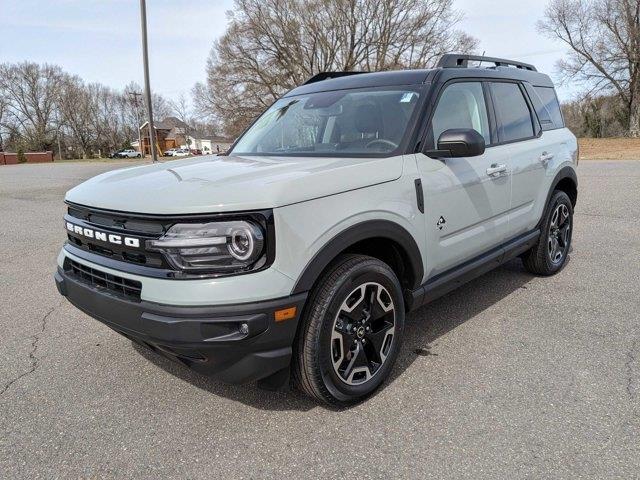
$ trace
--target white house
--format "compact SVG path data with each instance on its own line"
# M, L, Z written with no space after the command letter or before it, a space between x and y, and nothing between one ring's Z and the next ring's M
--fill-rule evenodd
M213 154L226 152L230 147L233 142L232 140L222 137L207 135L199 135L195 132L194 135L187 135L185 140L189 145L181 145L181 148L187 148L201 150L203 154Z

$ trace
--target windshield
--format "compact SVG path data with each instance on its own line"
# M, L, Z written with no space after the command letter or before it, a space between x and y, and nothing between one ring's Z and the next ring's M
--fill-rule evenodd
M419 92L409 87L395 87L391 89L364 89L322 92L279 99L254 123L233 148L232 154L243 155L323 155L336 156L390 154L399 147L419 98Z

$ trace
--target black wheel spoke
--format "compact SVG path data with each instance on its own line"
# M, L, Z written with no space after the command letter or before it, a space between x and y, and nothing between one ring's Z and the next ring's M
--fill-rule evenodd
M347 332L345 324L341 324L334 327L334 331L332 335L332 346L331 353L334 366L339 368L347 362L350 357L350 354L355 341L352 335Z
M365 337L367 344L370 348L372 359L380 364L384 361L384 356L382 353L383 348L385 345L385 340L387 339L387 335L393 328L392 324L385 322L382 327L375 331L371 331L365 335Z
M558 240L560 244L563 249L567 246L568 233L569 227L569 223L567 222L560 228L559 233Z
M339 318L346 324L349 324L358 321L362 318L362 307L359 305L351 311L342 310L339 314Z
M363 314L366 319L372 316L376 308L377 300L378 289L376 285L367 285L365 289L365 294Z
M351 376L363 371L366 379L367 373L364 369L368 369L370 374L368 359L362 344L358 342L356 345L356 349L353 351L350 360L346 364L342 373L343 378L348 381L352 381Z
M565 223L569 217L569 212L567 207L564 204L560 206L559 211L559 216L558 227L562 227Z

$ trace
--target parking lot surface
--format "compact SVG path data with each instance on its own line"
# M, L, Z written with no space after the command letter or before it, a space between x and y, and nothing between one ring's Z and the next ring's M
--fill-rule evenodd
M409 315L404 345L391 379L371 400L341 412L316 405L297 392L264 392L253 386L231 386L197 375L137 346L72 307L56 291L52 277L57 253L65 238L62 221L64 191L87 178L118 166L117 162L0 166L0 329L0 478L509 478L640 478L640 162L590 162L579 164L580 190L576 213L573 250L565 270L551 278L534 278L516 260Z

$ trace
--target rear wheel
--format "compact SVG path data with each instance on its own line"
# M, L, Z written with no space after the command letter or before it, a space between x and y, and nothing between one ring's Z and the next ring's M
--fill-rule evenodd
M559 271L564 265L568 256L571 244L573 224L573 209L571 201L567 194L562 191L555 191L551 198L547 207L540 237L537 244L523 255L523 263L530 272L540 275L551 275Z
M365 398L376 390L388 376L399 351L404 325L404 304L400 285L396 276L389 266L375 258L359 255L346 255L341 257L323 277L311 295L300 328L298 339L294 347L293 380L296 386L309 395L326 403L342 406L352 404Z

